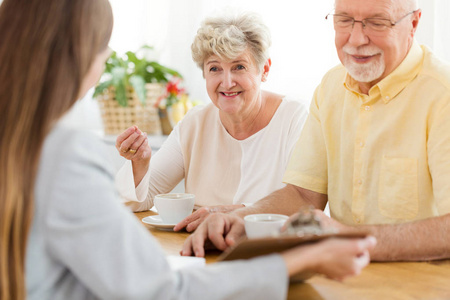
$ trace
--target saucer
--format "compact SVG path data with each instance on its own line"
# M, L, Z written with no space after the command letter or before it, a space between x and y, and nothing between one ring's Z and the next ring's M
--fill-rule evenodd
M143 222L152 226L156 228L163 229L173 229L173 227L177 224L174 224L164 223L159 215L155 215L151 216L148 216L142 219L142 223Z

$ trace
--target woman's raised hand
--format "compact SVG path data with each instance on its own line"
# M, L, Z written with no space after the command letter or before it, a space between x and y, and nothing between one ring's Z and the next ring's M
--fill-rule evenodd
M132 126L127 129L121 134L117 137L116 142L116 148L121 156L131 161L135 186L136 188L144 177L148 170L151 156L151 148L148 142L147 134L142 132L137 126Z
M142 132L137 126L131 126L118 136L116 140L116 148L121 156L125 158L134 162L144 161L148 163L150 159L151 155L151 148L148 143L147 134Z

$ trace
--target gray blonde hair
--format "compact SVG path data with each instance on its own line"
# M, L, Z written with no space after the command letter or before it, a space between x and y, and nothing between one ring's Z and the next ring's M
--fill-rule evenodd
M229 60L236 58L247 49L249 49L258 67L262 67L269 56L268 50L271 44L271 38L269 29L263 22L261 18L257 13L247 12L236 13L229 12L220 16L210 17L205 19L198 30L191 47L193 60L197 64L199 68L203 70L204 60L213 55L217 55L219 58Z

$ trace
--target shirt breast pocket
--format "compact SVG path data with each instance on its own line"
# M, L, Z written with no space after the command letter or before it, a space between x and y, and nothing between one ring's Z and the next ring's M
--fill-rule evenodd
M379 194L378 204L380 212L383 216L395 219L405 219L407 220L415 218L418 214L419 201L418 192L418 160L414 158L383 157L380 175Z

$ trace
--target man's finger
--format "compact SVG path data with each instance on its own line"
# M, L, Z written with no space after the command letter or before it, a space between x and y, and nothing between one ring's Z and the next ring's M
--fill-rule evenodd
M185 256L191 256L192 254L192 236L189 236L185 241L180 252L180 255Z
M227 246L232 246L245 235L245 228L243 222L238 221L231 223L231 227L228 233L226 234L225 239Z
M195 234L191 235L192 239L191 240L192 245L191 247L195 256L198 257L204 257L205 255L204 245L207 238L208 237L207 232L206 226L199 228L198 229Z
M285 232L283 231L287 230L289 224L295 220L299 219L298 218L299 213L294 213L296 214L291 215L287 221L286 221L282 227L281 226L280 232Z
M209 218L208 217L207 221L210 220L206 225L208 226L208 236L209 240L213 243L216 248L223 251L227 248L227 244L226 244L224 236L227 232L228 231L225 227L227 226L227 222L226 218L230 216L224 215L214 214Z
M198 219L190 223L186 226L186 230L189 232L193 232L201 223L204 218L202 217L203 218L198 218Z

